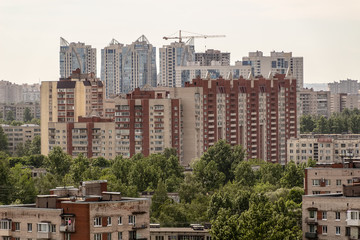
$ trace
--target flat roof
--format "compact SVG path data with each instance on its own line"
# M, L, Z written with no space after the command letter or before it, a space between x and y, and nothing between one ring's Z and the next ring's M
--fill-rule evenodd
M195 230L189 227L188 228L184 228L168 227L163 227L161 228L149 228L150 230L150 232L175 232L182 233L180 232L193 233L208 233L209 231L208 229L200 230Z

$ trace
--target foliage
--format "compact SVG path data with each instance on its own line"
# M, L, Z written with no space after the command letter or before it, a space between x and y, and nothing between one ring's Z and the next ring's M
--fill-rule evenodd
M29 122L33 119L33 115L32 117L31 112L29 108L27 106L24 111L24 122Z
M5 153L8 149L8 143L7 136L4 132L3 128L0 125L0 151L5 151Z

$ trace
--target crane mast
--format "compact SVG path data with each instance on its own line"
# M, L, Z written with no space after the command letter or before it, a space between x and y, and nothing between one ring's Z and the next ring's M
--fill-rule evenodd
M182 41L182 39L187 38L191 39L192 38L210 38L223 37L227 37L224 35L202 35L202 34L191 36L182 36L182 32L183 31L179 30L179 35L178 37L166 36L165 36L162 38L166 40L171 39L179 39L180 44Z

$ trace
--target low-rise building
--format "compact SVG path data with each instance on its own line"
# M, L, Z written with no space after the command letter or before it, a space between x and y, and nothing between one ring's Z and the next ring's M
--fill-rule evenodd
M1 126L3 129L5 134L6 134L8 142L8 151L12 154L14 154L16 150L17 145L21 143L24 144L28 141L32 141L35 137L35 136L40 135L40 126L35 124L26 124L19 126L14 126L2 124Z
M175 228L171 227L165 228L166 227L162 227L160 228L150 228L150 240L210 240L212 239L208 229L200 228L199 229L195 228Z
M82 182L80 188L68 187L61 187L51 190L49 195L42 195L38 196L35 204L19 205L8 205L0 206L0 238L5 239L70 239L75 240L79 239L96 240L142 239L150 239L149 222L149 202L143 198L130 198L122 197L120 193L111 192L107 192L107 183L105 179L101 181L92 181Z
M310 157L319 164L323 164L342 163L344 157L348 157L347 154L351 154L351 157L356 158L360 158L360 134L301 134L299 138L291 138L287 140L287 153L288 159L293 161L296 163L303 163L307 162Z
M338 193L314 195L304 195L302 203L302 217L303 239L355 239L359 239L360 235L360 212L359 208L360 202L360 185L353 185L343 186L343 193Z

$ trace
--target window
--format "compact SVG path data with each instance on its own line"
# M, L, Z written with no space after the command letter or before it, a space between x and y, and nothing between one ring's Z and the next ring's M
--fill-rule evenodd
M98 217L94 218L94 226L102 226L102 221L101 217Z
M50 228L49 230L49 224L47 223L38 223L37 226L38 232L49 232Z
M129 215L128 221L129 220L128 222L130 223L128 224L135 225L135 216L133 215Z
M164 240L164 236L155 236L155 240Z
M320 184L320 180L318 179L313 179L312 182L313 186L319 186Z
M118 232L118 240L123 240L122 233L123 232Z
M56 232L56 226L57 225L53 224L51 226L51 232Z
M325 225L323 226L322 227L322 234L327 234L327 226Z
M309 232L311 233L315 233L316 232L315 225L309 225Z
M327 213L328 212L324 211L322 213L322 220L327 220Z
M112 238L112 233L110 232L108 233L107 234L107 240L111 240Z
M340 220L340 212L335 212L335 220Z
M358 212L351 212L350 216L351 220L357 220L358 218Z
M111 217L107 217L107 226L111 226L112 224L112 218Z
M20 231L20 222L15 222L15 231Z
M122 216L119 216L118 219L118 225L122 225Z
M32 232L32 223L28 223L27 226L27 230L28 232Z
M312 210L310 211L309 212L309 218L315 218L316 213L317 212Z
M102 240L102 234L101 233L98 233L94 234L94 240Z
M325 181L325 185L328 186L331 184L331 180L327 179Z
M11 229L11 221L5 220L1 221L0 222L0 229L5 229L3 230L7 229L5 230L10 229Z
M136 231L129 231L129 240L135 240L136 238Z
M340 233L340 226L336 226L336 235L340 235L341 231Z
M336 185L339 186L341 186L341 180L337 179L336 181Z

